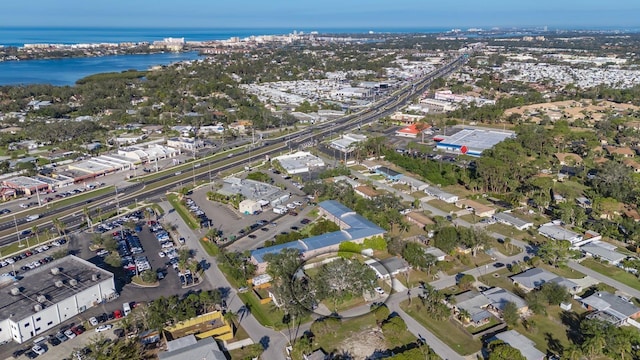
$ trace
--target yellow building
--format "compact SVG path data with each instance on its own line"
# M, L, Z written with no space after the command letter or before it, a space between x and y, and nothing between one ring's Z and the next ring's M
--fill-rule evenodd
M196 338L201 339L209 337L213 337L217 340L222 340L227 341L233 338L233 330L230 324L227 323L220 311L213 311L178 323L170 327L164 328L165 337L173 339L177 339L189 335L193 334Z

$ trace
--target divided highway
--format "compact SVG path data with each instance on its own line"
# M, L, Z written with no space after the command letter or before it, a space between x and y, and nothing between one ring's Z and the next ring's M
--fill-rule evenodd
M390 96L377 102L371 107L358 113L315 126L278 138L265 140L273 145L264 144L256 148L243 150L232 157L198 162L199 166L176 175L176 170L166 170L164 175L148 180L141 178L140 182L118 189L118 202L121 208L132 204L138 199L147 199L162 195L179 184L195 180L208 179L210 173L216 173L264 159L266 155L275 155L289 148L296 149L299 145L311 140L320 138L331 133L336 133L374 121L379 118L389 116L415 96L424 92L435 79L448 75L456 70L466 62L468 56L462 55L444 66L424 76L415 83L397 91ZM58 217L65 225L67 230L71 231L79 227L83 221L82 214L83 208L87 207L92 214L99 206L104 214L115 209L115 192L99 195L89 201L85 199L76 203L49 210L43 209L38 221L28 222L23 217L15 222L12 217L5 216L5 221L0 224L0 247L19 241L19 233L36 225L42 230L48 228L54 230L50 221ZM174 180L163 184L168 179ZM14 231L17 224L18 232Z

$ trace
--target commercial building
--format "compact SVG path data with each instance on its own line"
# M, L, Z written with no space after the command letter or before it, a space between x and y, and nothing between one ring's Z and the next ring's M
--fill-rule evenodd
M360 142L365 141L367 137L364 135L352 134L350 133L342 135L339 139L335 140L330 143L330 147L331 147L344 153L348 153L353 151L356 144Z
M338 225L341 230L300 240L255 250L251 251L251 259L258 266L257 273L263 273L266 269L267 263L264 257L268 254L277 254L286 249L296 249L307 259L320 254L335 251L337 251L339 246L342 242L349 241L357 243L362 243L365 239L383 235L386 231L335 200L327 200L318 204L319 215L324 217Z
M167 146L190 151L194 151L200 148L204 147L204 141L195 138L179 137L174 138L167 139Z
M257 201L249 199L245 199L239 203L239 209L238 207L239 212L244 213L242 214L250 215L258 212L261 211L262 207L261 206Z
M22 176L11 178L3 181L2 183L5 187L13 189L20 193L22 193L29 196L34 194L39 191L45 190L49 190L51 188L49 184L45 182L28 177Z
M228 196L240 194L246 199L257 201L262 206L267 205L276 206L286 202L289 198L289 192L283 190L278 187L258 181L247 179L242 179L234 177L229 177L224 179L222 188L217 191L219 193Z
M58 259L25 273L19 278L6 275L0 277L0 287L2 294L0 298L0 341L14 341L18 343L23 343L74 317L90 308L117 297L113 274L77 257L71 255Z
M313 155L309 152L298 151L294 153L280 156L273 158L273 160L277 160L285 171L289 174L296 174L308 172L313 168L324 167L325 165L324 161L320 158Z
M486 150L507 139L515 137L515 133L510 131L503 131L475 128L465 128L454 134L448 136L440 135L436 136L432 139L437 142L437 149L456 154L463 154L478 157Z

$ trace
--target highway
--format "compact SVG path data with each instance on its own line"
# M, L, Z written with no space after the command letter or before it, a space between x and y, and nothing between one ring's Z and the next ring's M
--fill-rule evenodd
M311 140L320 139L327 135L357 128L362 125L390 115L406 104L409 100L425 91L435 79L448 75L456 70L466 62L468 56L462 55L440 68L424 76L414 83L396 91L389 96L376 102L373 106L356 114L351 114L333 121L316 125L294 133L275 138L268 139L258 147L248 148L234 153L232 157L196 161L192 169L182 171L180 175L176 175L178 167L171 170L166 170L164 175L147 180L143 177L137 182L125 187L119 187L117 203L121 208L132 204L136 201L160 196L180 184L209 178L211 173L216 173L264 159L266 155L272 156L288 149L297 149L299 145ZM18 218L14 215L4 216L4 222L0 223L0 247L19 241L20 232L31 228L36 224L41 231L48 228L55 232L51 222L55 217L64 223L67 231L76 230L83 222L83 208L88 208L90 213L94 213L96 208L100 207L103 214L116 209L115 193L102 194L90 200L85 199L73 204L57 207L53 204L53 209L42 211L38 220L29 222L22 216ZM166 182L169 178L173 181Z

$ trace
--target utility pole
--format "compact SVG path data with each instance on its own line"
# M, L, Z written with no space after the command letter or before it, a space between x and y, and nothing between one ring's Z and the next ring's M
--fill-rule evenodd
M115 197L117 209L117 215L119 215L119 201L118 194L117 185L115 185Z

